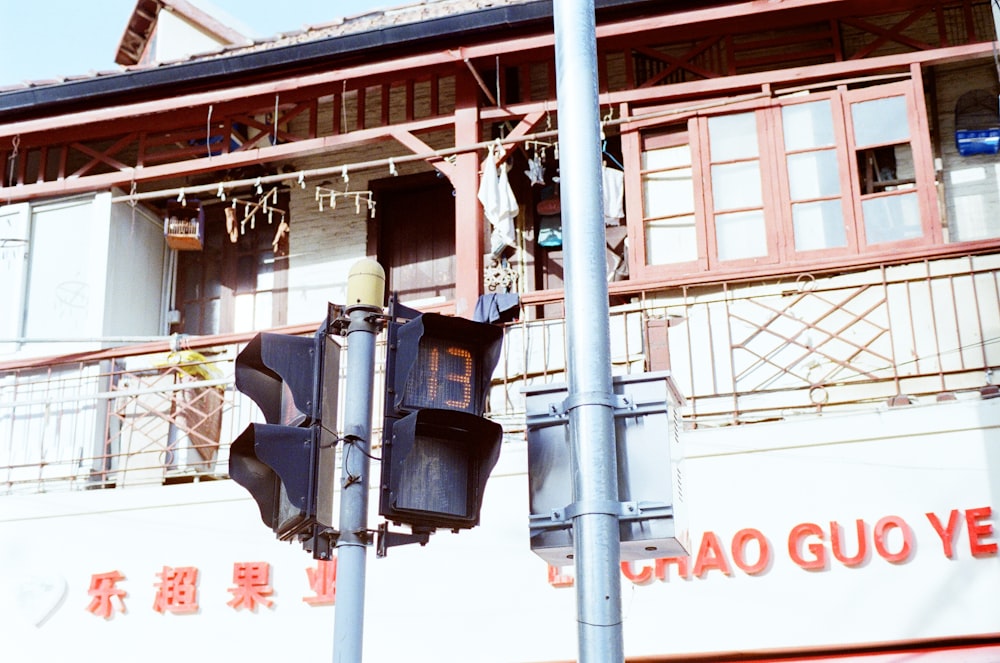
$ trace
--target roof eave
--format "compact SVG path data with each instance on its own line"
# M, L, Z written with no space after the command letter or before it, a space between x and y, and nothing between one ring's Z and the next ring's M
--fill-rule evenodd
M142 69L36 87L0 92L0 121L16 119L29 113L36 116L71 106L94 106L121 97L133 99L137 96L162 94L182 84L187 89L210 85L219 80L231 81L236 77L264 76L278 71L306 68L321 63L329 64L340 59L353 59L381 50L412 47L423 42L430 43L460 35L464 37L523 27L552 18L552 3L547 0L538 0L519 4L492 8L367 31L227 56L206 58L148 69ZM598 10L634 8L657 3L652 0L594 0Z

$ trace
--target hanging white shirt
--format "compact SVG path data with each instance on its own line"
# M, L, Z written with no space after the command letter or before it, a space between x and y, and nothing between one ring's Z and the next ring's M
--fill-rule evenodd
M482 171L478 193L478 198L484 207L484 214L493 228L492 237L509 246L516 247L514 222L519 210L518 204L509 183L506 167L497 168L495 151L491 147L487 156L482 165ZM495 248L498 242L492 242Z
M619 170L604 166L602 170L603 186L603 202L605 225L619 225L620 219L624 217L623 201L624 185L624 173Z

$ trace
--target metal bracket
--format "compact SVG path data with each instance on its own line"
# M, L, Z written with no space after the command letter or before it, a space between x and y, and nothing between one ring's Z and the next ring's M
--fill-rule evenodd
M311 536L302 541L303 548L312 553L314 559L323 560L332 560L333 550L340 535L339 531L331 527L321 526L317 524L314 528Z
M564 424L573 408L588 404L608 405L613 407L613 418L636 417L667 412L667 402L661 401L646 403L638 403L628 396L616 394L601 394L597 392L587 392L577 395L573 398L568 398L560 403L549 403L547 412L543 414L528 413L525 421L530 429L537 429Z
M347 336L348 332L358 330L371 331L368 326L373 324L377 330L381 330L385 322L390 319L387 315L374 312L364 318L363 322L359 323L354 321L346 314L346 306L328 302L328 311L326 333L337 336Z
M388 529L388 522L383 522L378 527L377 533L376 556L382 558L387 556L387 549L396 546L417 543L423 546L428 543L430 534L433 530L415 530L410 534L399 532L390 532Z
M594 501L592 502L575 502L561 509L553 509L549 515L532 515L529 519L531 529L547 529L551 528L560 529L570 526L575 518L582 515L595 514L615 515L621 521L643 520L673 517L673 507L667 503L646 501L642 502L634 501L619 502L611 501Z
M568 414L572 409L586 405L602 405L617 409L623 408L629 406L626 397L612 393L596 392L579 392L568 397L562 403L562 413Z

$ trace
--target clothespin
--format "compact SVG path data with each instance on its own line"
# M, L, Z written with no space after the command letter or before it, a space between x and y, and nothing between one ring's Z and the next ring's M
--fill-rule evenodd
M389 158L388 162L389 172L391 176L397 176L398 172L392 158Z
M304 175L304 171L300 171L297 181L300 186L300 188L305 189L306 187L305 179Z
M186 200L184 188L181 188L178 195L177 200L178 203L179 201L182 205L186 206Z
M343 181L348 184L350 177L349 179L348 171L348 167L345 163L342 168L342 173L341 173Z
M220 182L218 187L217 194L218 198L222 201L226 201L226 196L223 183Z

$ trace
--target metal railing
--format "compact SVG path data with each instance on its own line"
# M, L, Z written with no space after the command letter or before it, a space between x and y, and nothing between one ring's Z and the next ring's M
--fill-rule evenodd
M990 379L1000 364L1000 256L988 255L887 266L848 274L802 277L786 283L724 284L660 291L655 297L610 309L612 373L621 375L668 367L685 403L673 412L687 427L754 423L808 412L879 407L922 400L987 397L997 393ZM262 419L255 405L233 387L233 365L241 343L219 336L217 346L202 338L200 353L118 349L113 359L28 361L25 367L0 369L0 494L73 489L96 489L226 478L229 443L252 421ZM505 326L504 344L489 400L489 410L511 436L519 436L524 427L524 386L566 381L565 321L561 319L522 320ZM385 347L379 342L376 353L373 444L380 441Z

